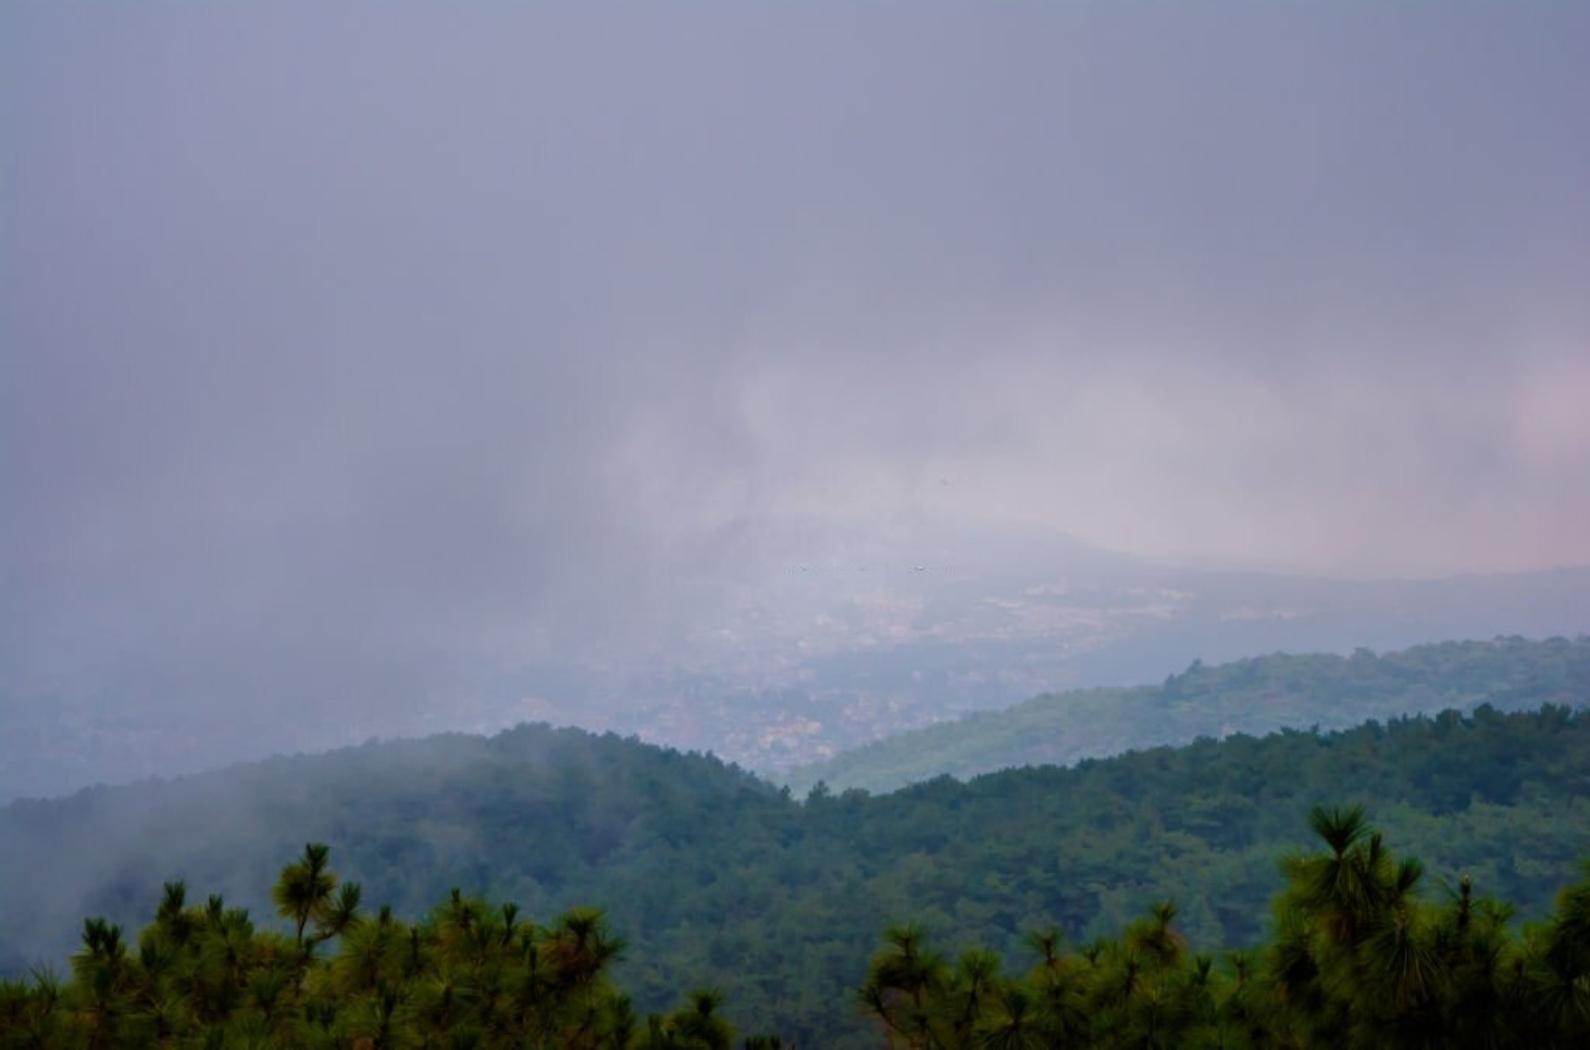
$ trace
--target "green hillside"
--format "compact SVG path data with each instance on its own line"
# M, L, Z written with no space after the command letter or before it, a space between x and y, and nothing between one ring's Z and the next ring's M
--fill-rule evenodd
M943 778L886 796L817 792L804 804L711 757L684 755L619 738L529 726L488 739L455 736L266 762L203 777L84 792L67 800L10 805L0 813L0 955L14 973L32 960L64 959L85 913L136 926L150 920L164 880L180 877L201 892L218 892L268 925L276 912L265 890L306 840L331 843L342 876L362 883L367 906L391 903L397 917L421 917L454 887L515 903L544 921L577 904L599 905L629 949L612 971L643 1013L671 1008L685 989L708 984L726 994L725 1016L742 1031L776 1031L803 1047L875 1047L878 1034L851 1004L879 930L892 921L917 920L951 949L976 943L1017 959L1027 930L1054 922L1073 940L1120 932L1159 899L1179 902L1178 928L1202 950L1250 944L1265 935L1282 853L1310 843L1304 815L1316 801L1365 802L1391 842L1426 861L1430 894L1469 872L1478 891L1516 901L1525 917L1545 915L1555 889L1573 880L1590 838L1590 718L1557 706L1537 712L1403 720L1332 734L1289 732L1144 751L1073 767L1013 770L961 783Z
M1590 871L1558 892L1551 915L1519 932L1511 922L1511 903L1477 892L1468 877L1437 901L1421 896L1426 871L1416 858L1396 855L1359 807L1316 807L1308 814L1314 849L1286 856L1269 938L1220 958L1189 948L1174 901L1160 901L1118 935L1077 944L1051 924L1028 933L1023 972L987 948L968 948L952 963L918 924L891 925L858 988L828 1005L836 1017L860 1011L875 1028L870 1042L896 1050L1105 1050L1239 1047L1494 1050L1499 1047L1578 1048L1590 1041ZM677 1011L641 1016L610 974L625 948L596 910L581 907L543 925L516 907L452 892L417 923L362 906L362 886L339 879L325 844L309 843L270 889L276 915L292 932L263 927L216 895L192 905L184 882L166 882L153 920L134 939L100 917L87 919L66 980L40 970L23 979L0 979L0 1050L59 1050L298 1047L307 1050L736 1050L777 1050L798 1045L775 1035L738 1035L714 989L693 989Z
M1590 638L1532 641L1516 638L1428 645L1377 655L1363 649L1351 656L1277 654L1210 667L1199 663L1157 686L1084 690L1040 696L1016 706L900 734L786 773L781 779L802 795L821 780L834 790L856 787L881 792L946 774L960 779L1013 766L1072 763L1084 758L1235 733L1262 734L1285 728L1345 729L1369 720L1491 704L1505 710L1531 709L1545 703L1582 704L1590 700Z

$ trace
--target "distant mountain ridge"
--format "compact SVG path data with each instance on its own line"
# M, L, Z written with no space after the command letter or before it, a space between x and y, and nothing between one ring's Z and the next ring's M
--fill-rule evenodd
M1483 702L1504 710L1528 709L1547 703L1577 706L1590 703L1590 636L1532 641L1517 637L1426 645L1378 655L1362 649L1351 656L1274 654L1208 667L1200 661L1157 686L1079 690L1038 696L1005 710L981 713L903 733L790 771L779 779L801 795L821 781L834 790L887 791L942 775L964 778L1012 767L1071 763L1146 747L1186 744L1200 737L1222 737L1234 733L1261 734L1287 728L1345 729L1367 721L1451 709L1469 711Z
M976 712L1004 709L1038 694L1157 681L1199 658L1212 664L1269 652L1346 654L1363 645L1382 651L1458 638L1578 636L1590 632L1590 567L1427 579L1334 579L1268 573L1185 569L1119 556L1015 529L869 543L853 537L810 562L760 569L705 605L717 611L687 615L657 634L651 655L604 653L594 663L576 648L522 664L467 661L464 678L434 690L435 703L330 702L278 718L273 697L251 697L246 680L218 682L200 710L108 682L100 691L25 687L0 670L0 799L61 795L95 782L126 782L153 774L190 773L278 753L318 751L379 737L422 737L445 731L493 732L526 722L573 724L705 752L772 776L875 740Z
M877 1032L831 1008L849 996L884 923L917 920L943 945L983 944L1016 959L1025 932L1053 921L1074 943L1118 931L1153 902L1173 896L1183 909L1177 925L1199 951L1251 944L1265 932L1282 854L1309 845L1303 817L1315 803L1366 803L1389 839L1427 864L1431 892L1467 873L1478 890L1517 902L1525 918L1541 916L1557 888L1578 872L1590 834L1590 715L1557 706L1511 715L1483 706L1469 716L1402 719L1331 734L1292 731L1135 752L1112 759L1007 771L960 783L946 777L887 795L817 790L805 802L719 760L607 735L529 725L488 738L455 735L272 760L207 775L83 791L71 798L0 806L0 973L64 959L85 914L134 925L147 921L163 880L180 877L273 925L275 910L261 890L307 840L331 843L338 872L363 884L366 904L414 917L454 887L518 903L526 916L544 921L573 903L607 908L612 929L634 947L615 975L644 1011L668 1007L681 987L712 985L726 992L731 1019L742 1028L780 1031L799 1045L840 1050L877 1046Z

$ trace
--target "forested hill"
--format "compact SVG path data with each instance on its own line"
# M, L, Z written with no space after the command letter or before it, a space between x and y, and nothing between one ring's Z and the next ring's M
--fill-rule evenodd
M1517 638L1425 645L1378 655L1363 649L1351 656L1276 654L1209 667L1199 663L1155 686L1082 690L1040 696L1010 708L906 732L786 773L780 779L802 795L821 780L834 790L856 787L881 792L946 774L962 778L1021 765L1064 764L1138 748L1189 743L1199 737L1265 733L1284 728L1344 729L1371 720L1489 704L1505 710L1526 710L1546 703L1578 705L1590 702L1590 637L1533 641Z
M914 918L948 948L976 942L1015 955L1024 931L1054 921L1075 939L1117 930L1159 898L1181 903L1180 926L1199 949L1250 943L1262 933L1282 851L1308 843L1304 815L1315 802L1366 802L1391 841L1427 862L1432 887L1469 871L1479 892L1516 900L1528 915L1544 914L1554 888L1571 881L1590 840L1590 718L1556 706L1539 712L1405 720L1328 735L1295 732L1151 750L1071 767L1013 770L961 783L945 778L886 796L817 793L804 804L711 757L684 755L623 739L529 725L489 739L454 736L272 761L197 778L85 792L66 800L15 804L0 811L0 956L14 972L30 960L65 958L83 915L103 914L136 927L149 919L163 880L180 876L267 921L275 913L263 891L306 841L329 842L342 876L363 882L366 906L390 902L400 915L417 915L455 886L518 902L527 916L547 922L575 902L601 906L632 949L616 974L644 1011L672 1006L680 989L712 984L726 993L729 1016L742 1030L778 1031L801 1046L875 1046L859 1015L842 1010L885 922Z

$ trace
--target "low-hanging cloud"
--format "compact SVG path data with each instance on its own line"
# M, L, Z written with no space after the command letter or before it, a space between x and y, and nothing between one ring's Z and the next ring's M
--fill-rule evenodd
M299 740L298 725L456 697L481 667L656 648L711 612L715 579L740 579L834 525L885 530L907 521L1026 522L1130 553L1330 572L1421 574L1590 561L1590 295L1590 80L1579 53L1590 19L1571 4L1252 7L1123 5L603 6L417 5L13 5L0 18L0 281L1 697L241 725L264 740Z

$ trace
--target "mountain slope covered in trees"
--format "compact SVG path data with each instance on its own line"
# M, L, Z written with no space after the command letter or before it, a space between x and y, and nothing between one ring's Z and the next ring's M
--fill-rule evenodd
M1202 1047L1407 1048L1583 1047L1590 1038L1590 869L1557 894L1553 915L1518 935L1507 902L1475 893L1467 877L1441 902L1420 899L1425 870L1414 857L1397 858L1359 808L1314 807L1308 815L1316 849L1287 857L1268 942L1217 958L1188 949L1173 901L1159 902L1118 936L1075 945L1053 925L1028 933L1029 969L1008 974L1000 953L969 947L952 965L916 924L891 925L855 996L829 1004L836 1015L858 1004L876 1025L876 1043L901 1050L1008 1050ZM774 1036L737 1036L714 990L696 989L678 1011L641 1018L608 974L624 948L593 909L575 909L547 926L526 918L514 902L495 904L453 891L418 924L361 908L361 886L337 879L325 845L312 843L281 872L270 897L293 933L262 928L217 895L194 907L182 882L166 882L154 919L132 942L119 925L88 919L67 982L40 971L27 980L0 980L0 1050L287 1046L333 1050L470 1047L480 1050L771 1050L794 1045Z
M856 787L881 792L946 774L962 778L1015 766L1068 763L1145 747L1186 743L1203 736L1220 737L1236 732L1265 733L1285 728L1345 729L1367 721L1449 709L1468 710L1484 702L1505 710L1531 709L1545 703L1582 704L1590 701L1590 637L1533 641L1516 638L1428 645L1377 655L1363 649L1351 656L1275 654L1211 667L1200 663L1156 686L1081 690L1040 696L1013 707L903 733L786 773L781 779L802 794L821 780L834 790Z
M81 915L101 915L133 927L149 919L163 881L179 877L265 919L274 909L262 890L306 840L331 843L345 877L362 882L367 902L390 902L398 917L418 917L453 888L517 902L526 914L545 917L582 903L602 907L631 950L613 971L642 1012L669 1008L683 989L708 984L725 992L727 1016L743 1030L779 1032L802 1046L869 1047L877 1040L859 1011L842 1010L884 924L916 919L951 947L976 943L1016 958L1026 931L1051 921L1077 940L1121 931L1159 899L1180 903L1179 929L1201 950L1251 944L1265 934L1280 854L1308 844L1303 816L1317 800L1366 801L1392 841L1426 861L1432 893L1468 872L1477 891L1517 901L1526 917L1544 914L1557 887L1572 880L1590 834L1590 717L1556 706L1538 712L1409 719L1332 734L1290 731L1259 739L1239 735L1064 767L1010 770L964 784L944 778L885 796L817 791L804 804L732 766L615 737L528 726L491 738L448 737L265 762L203 777L85 792L66 800L15 804L0 812L0 958L13 973L30 961L65 958Z

